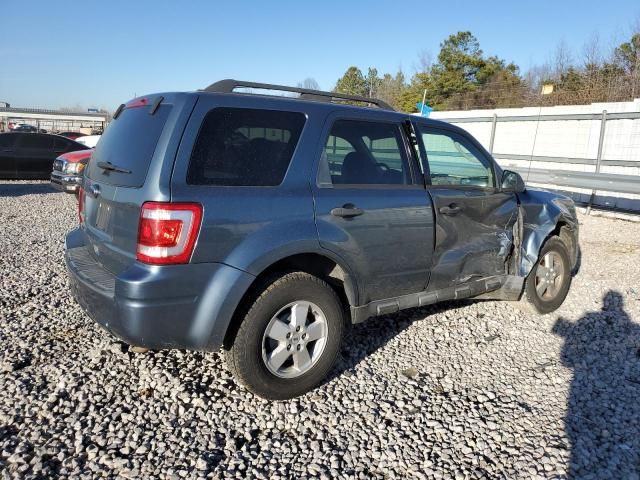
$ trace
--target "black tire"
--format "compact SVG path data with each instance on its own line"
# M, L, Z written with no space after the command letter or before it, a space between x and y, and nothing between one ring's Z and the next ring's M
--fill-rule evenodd
M564 242L558 237L551 237L544 245L540 252L538 260L529 274L525 283L525 292L526 301L539 313L544 314L552 312L561 306L567 296L571 282L571 264L568 250ZM536 287L539 282L536 275L541 264L549 253L557 255L554 257L562 261L563 275L561 280L554 295L550 298L541 295Z
M319 278L304 272L292 272L267 280L253 297L253 301L241 322L230 347L226 352L226 361L229 369L240 382L250 391L266 399L281 400L293 398L303 394L317 386L327 375L334 365L341 346L345 320L344 309L336 292L325 282ZM275 315L289 304L300 301L310 302L319 308L324 315L326 332L324 347L318 355L317 360L304 372L293 378L282 378L271 372L263 359L263 343L266 330Z

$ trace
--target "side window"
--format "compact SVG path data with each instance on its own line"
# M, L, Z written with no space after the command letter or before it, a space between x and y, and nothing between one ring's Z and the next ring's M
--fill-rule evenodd
M187 174L187 183L198 185L239 186L276 186L282 182L288 168L305 122L304 114L295 112L234 108L216 108L206 114L193 149Z
M432 185L465 186L472 186L484 188L491 188L495 186L492 165L475 147L462 136L452 132L441 131L420 127L421 136L426 150Z
M353 145L343 138L334 135L330 135L326 144L325 153L330 173L332 178L340 176L345 157L349 154L356 151Z
M22 148L44 150L52 150L53 146L53 137L48 136L46 135L31 134L25 135L22 139L21 146Z
M72 143L67 141L66 139L60 138L56 138L54 142L54 150L57 152L62 152L66 151L71 147Z
M364 185L407 184L412 183L403 143L401 130L398 125L390 123L383 123L352 120L338 120L333 125L323 151L320 168L319 183L324 184Z

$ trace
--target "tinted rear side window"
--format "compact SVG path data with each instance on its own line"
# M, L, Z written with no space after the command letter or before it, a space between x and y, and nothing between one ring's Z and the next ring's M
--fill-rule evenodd
M193 150L187 175L187 183L201 185L238 186L276 186L282 182L291 160L305 122L305 117L303 113L267 110L231 108L217 108L210 111L205 117Z
M88 168L88 175L91 179L113 185L132 187L139 187L143 185L158 141L162 132L171 109L170 105L162 104L153 115L148 114L150 107L125 108L117 118L110 123L97 145ZM97 166L97 162L109 162L122 169L130 171L130 173L103 170Z
M22 138L21 145L22 148L28 149L53 150L53 142L54 138L49 136L41 135L27 135Z

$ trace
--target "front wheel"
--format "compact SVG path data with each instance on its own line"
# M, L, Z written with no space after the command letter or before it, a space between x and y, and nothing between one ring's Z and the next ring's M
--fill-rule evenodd
M345 320L341 302L334 290L325 282L319 278L303 272L292 272L271 280L257 295L241 323L226 357L229 368L244 386L254 393L264 398L280 400L296 397L315 387L323 380L335 363L341 344Z
M552 237L545 244L541 250L538 260L527 278L525 285L525 293L528 301L538 312L543 314L552 312L561 306L568 293L571 281L571 269L568 250L563 241L557 237Z

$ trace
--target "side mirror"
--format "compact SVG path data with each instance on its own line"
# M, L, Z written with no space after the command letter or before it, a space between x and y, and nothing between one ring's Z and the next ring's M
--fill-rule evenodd
M503 173L501 183L501 190L505 192L510 192L521 193L525 191L525 184L521 176L517 173L506 169Z

